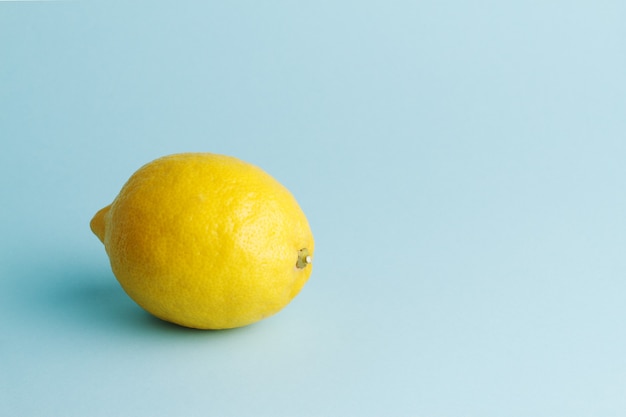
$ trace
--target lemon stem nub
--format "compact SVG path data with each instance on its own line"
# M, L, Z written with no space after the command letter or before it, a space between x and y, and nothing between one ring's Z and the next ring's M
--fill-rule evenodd
M312 258L307 248L304 248L298 251L298 259L296 265L298 269L302 269L306 267L308 264L312 263Z
M106 227L105 216L109 211L112 205L108 205L97 212L92 219L90 223L90 227L94 234L98 237L100 241L104 243L105 231Z

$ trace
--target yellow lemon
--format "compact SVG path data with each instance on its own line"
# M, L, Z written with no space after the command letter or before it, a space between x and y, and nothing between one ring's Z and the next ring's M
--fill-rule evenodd
M299 292L311 274L314 241L307 219L296 201L287 189L260 168L232 157L207 153L186 153L167 156L146 164L131 176L112 203L96 213L90 224L92 230L104 244L114 274L126 293L145 310L162 319L184 326L203 329L219 329L245 326L272 315L288 304Z

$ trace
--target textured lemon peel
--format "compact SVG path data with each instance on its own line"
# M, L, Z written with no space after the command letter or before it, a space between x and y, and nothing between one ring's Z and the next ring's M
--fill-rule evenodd
M311 274L314 243L306 217L289 191L260 169L237 159L213 154L180 154L161 158L145 165L131 176L111 205L99 210L90 223L92 231L104 244L114 274L128 295L143 308L157 317L183 326L204 329L218 329L244 326L273 315L287 305L299 292ZM295 266L289 253L300 246Z

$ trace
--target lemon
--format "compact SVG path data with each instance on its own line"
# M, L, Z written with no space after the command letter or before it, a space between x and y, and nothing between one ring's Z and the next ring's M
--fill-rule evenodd
M311 274L314 241L307 219L295 199L287 189L260 168L233 157L207 153L185 153L166 156L146 164L133 174L110 205L97 212L90 224L92 230L103 243L114 274L126 293L145 310L157 317L183 326L202 329L220 329L244 326L268 317L282 309L299 293Z

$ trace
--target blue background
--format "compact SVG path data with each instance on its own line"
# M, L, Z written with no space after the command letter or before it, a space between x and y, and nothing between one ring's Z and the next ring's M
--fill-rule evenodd
M309 2L268 1L200 2L0 2L0 185L0 414L13 416L526 416L626 416L626 256L626 4L622 1L321 1ZM88 229L92 214L111 201L137 167L162 155L185 151L207 151L234 155L262 167L293 191L309 219L317 241L314 273L301 294L280 314L247 328L217 332L189 330L155 320L130 301L113 277L102 245Z

